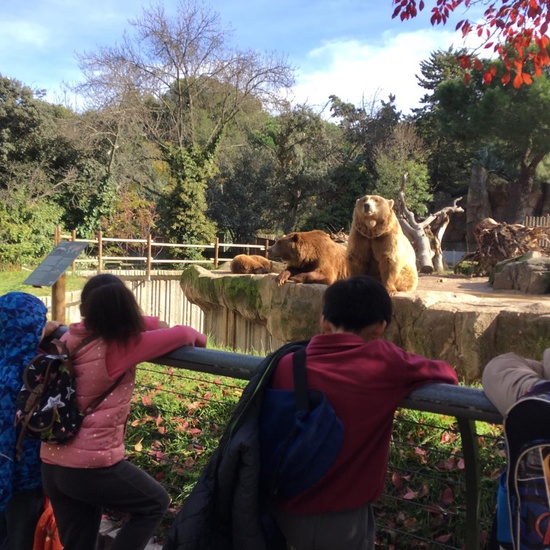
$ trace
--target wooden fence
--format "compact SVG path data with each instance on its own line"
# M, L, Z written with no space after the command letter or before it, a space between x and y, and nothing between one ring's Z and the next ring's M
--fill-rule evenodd
M545 216L536 217L534 216L527 216L524 220L523 224L527 227L550 227L550 213ZM537 240L539 246L544 249L549 249L549 242L548 238L542 238Z
M247 254L253 253L266 256L267 249L274 239L257 237L257 243L251 244L241 244L220 242L217 237L214 243L200 244L177 244L154 241L149 233L145 239L130 239L105 237L102 231L97 231L97 237L93 239L82 239L76 238L76 230L71 231L71 235L62 235L60 228L57 228L55 238L56 245L63 240L86 242L96 245L96 255L88 258L77 258L72 265L73 274L75 272L77 263L84 263L90 266L91 262L97 263L97 272L102 272L108 262L119 267L134 267L138 264L145 265L145 277L150 280L153 265L165 265L203 263L212 263L216 269L220 262L230 261L233 257L221 257L229 249L240 249ZM198 260L159 258L163 250L171 248L208 250L213 251L212 257L208 257ZM105 255L105 245L110 243L141 245L145 250L145 255L137 256L113 256Z
M171 325L185 325L190 326L201 332L205 330L204 314L200 307L188 301L180 286L180 272L164 270L153 274L146 280L144 271L110 270L109 272L120 277L133 293L140 307L144 314L157 317ZM60 309L53 306L53 296L41 297L52 317L67 323L80 321L80 291L65 292L65 300L62 306L64 317L53 314ZM95 271L80 273L85 276L93 276Z
M550 226L550 213L545 216L536 217L534 216L527 216L524 221L524 225L528 227L545 227Z

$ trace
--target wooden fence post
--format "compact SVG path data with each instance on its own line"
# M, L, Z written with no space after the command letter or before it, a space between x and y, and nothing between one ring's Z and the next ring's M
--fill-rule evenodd
M219 239L217 236L215 240L214 257L214 268L217 268L218 266L219 252Z
M98 232L98 268L97 272L100 273L102 272L102 259L103 255L102 244L102 232L100 229Z
M64 271L51 287L52 306L51 315L52 319L62 323L66 322L65 314L66 304L66 276ZM61 230L59 226L56 226L55 235L55 247L61 242Z
M71 239L73 242L76 241L76 230L73 229L71 232ZM73 276L75 275L76 267L76 261L73 261L72 264L72 272Z
M147 257L146 276L148 281L152 280L151 279L151 270L152 256L152 252L151 233L149 232L147 236Z

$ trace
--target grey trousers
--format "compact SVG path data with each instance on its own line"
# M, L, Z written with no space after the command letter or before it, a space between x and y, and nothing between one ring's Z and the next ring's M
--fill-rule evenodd
M374 550L375 532L375 523L372 505L368 504L360 508L341 512L307 515L294 515L277 510L273 512L279 526L288 543L296 550Z
M51 501L59 532L60 538L65 550L95 550L103 508L128 514L128 519L118 533L111 547L112 550L143 550L159 525L169 505L169 497L163 487L144 471L123 459L112 467L92 469L81 469L42 464L42 474L44 489Z

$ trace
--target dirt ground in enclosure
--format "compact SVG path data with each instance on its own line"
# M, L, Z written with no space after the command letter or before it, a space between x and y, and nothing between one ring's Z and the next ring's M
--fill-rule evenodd
M519 291L509 290L493 290L488 277L468 277L457 275L427 275L419 274L418 291L435 291L470 294L492 298L519 299L532 301L549 300L550 295L541 295L527 294Z

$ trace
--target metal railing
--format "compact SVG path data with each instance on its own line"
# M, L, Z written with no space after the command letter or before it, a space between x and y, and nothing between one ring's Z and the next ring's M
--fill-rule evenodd
M468 387L445 384L428 384L414 391L402 402L401 407L421 411L456 417L464 461L464 470L466 497L466 529L463 549L476 550L481 549L480 530L480 503L481 473L476 421L498 424L502 424L502 417L488 400L482 390ZM151 361L157 364L199 372L245 380L249 380L262 358L238 353L184 347Z

